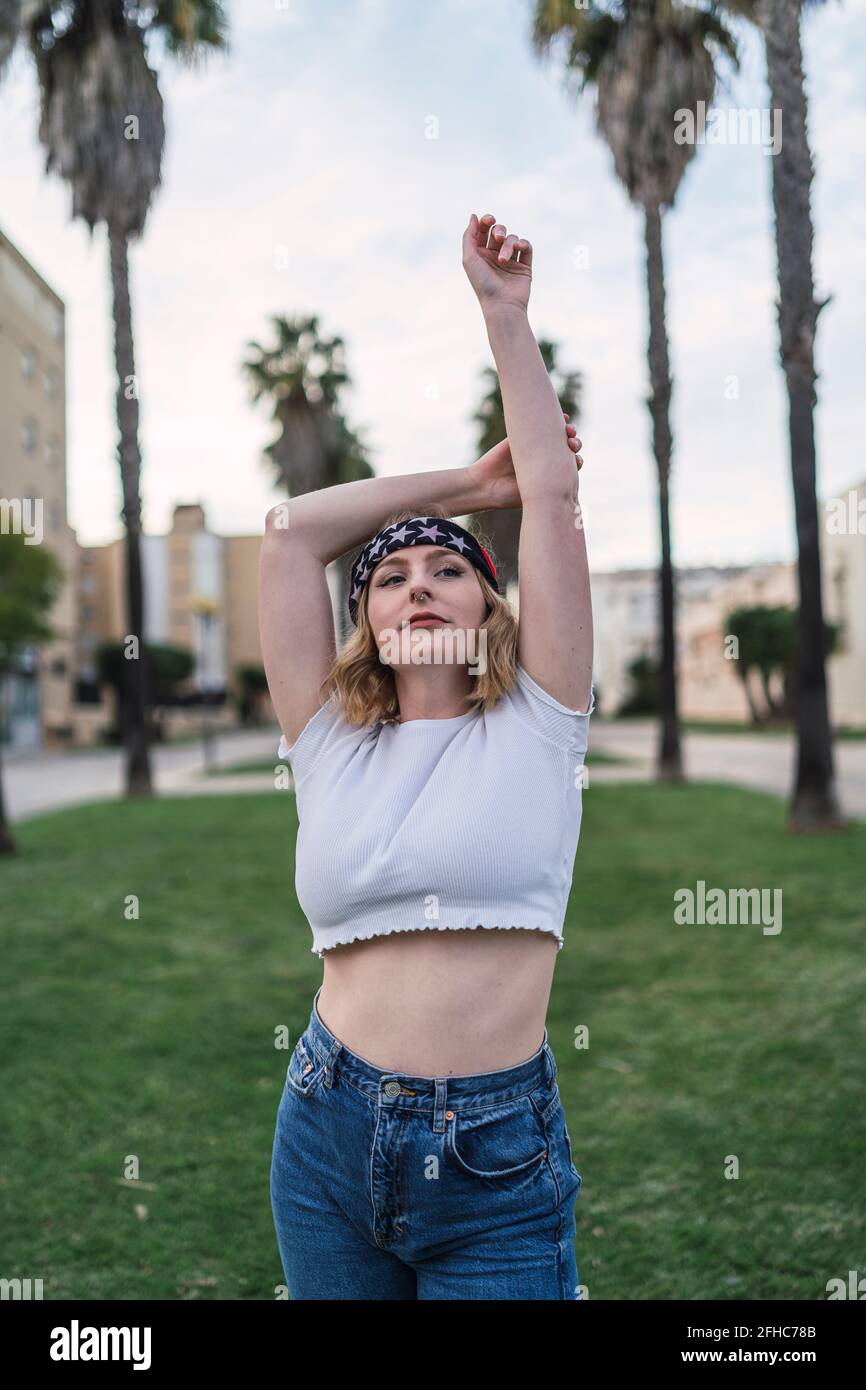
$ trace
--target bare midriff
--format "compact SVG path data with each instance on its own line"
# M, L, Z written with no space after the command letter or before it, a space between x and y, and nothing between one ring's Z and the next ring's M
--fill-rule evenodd
M324 979L317 1006L323 1025L349 1049L376 1067L424 1077L468 1075L511 1067L531 1057L542 1045L558 945L555 935L534 929L473 929L400 932L333 948L324 952Z

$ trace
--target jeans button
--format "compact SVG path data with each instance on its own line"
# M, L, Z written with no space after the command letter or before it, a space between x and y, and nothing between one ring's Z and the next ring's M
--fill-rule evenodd
M389 1081L384 1084L383 1089L385 1095L392 1097L399 1095L401 1090L401 1086L399 1082L395 1081Z

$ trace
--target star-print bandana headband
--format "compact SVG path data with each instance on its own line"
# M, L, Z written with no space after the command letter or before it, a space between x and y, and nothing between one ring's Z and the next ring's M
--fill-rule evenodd
M472 534L453 520L436 517L418 517L384 528L363 548L352 569L348 606L352 621L357 627L357 615L359 600L369 576L374 568L393 551L417 544L440 546L453 549L470 562L483 574L493 588L499 593L495 567L489 555Z

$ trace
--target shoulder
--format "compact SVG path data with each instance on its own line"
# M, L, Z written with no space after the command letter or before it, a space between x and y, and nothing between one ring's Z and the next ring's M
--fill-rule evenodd
M517 661L515 684L503 694L502 700L522 722L539 736L572 753L584 755L588 746L589 720L595 706L594 687L591 691L588 708L584 711L571 709L555 698Z
M303 781L327 753L338 748L349 751L366 738L377 736L379 725L355 725L345 719L336 696L332 694L326 702L313 714L292 744L289 744L284 734L280 738L277 755L290 763L296 786Z

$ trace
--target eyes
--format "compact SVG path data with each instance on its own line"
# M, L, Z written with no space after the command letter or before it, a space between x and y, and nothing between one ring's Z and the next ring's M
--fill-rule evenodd
M449 570L454 574L459 575L463 573L463 569L451 564L447 564L436 571L437 575ZM392 579L404 577L396 573L391 575L379 584L378 587L387 587Z

